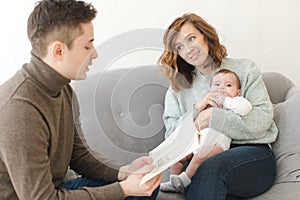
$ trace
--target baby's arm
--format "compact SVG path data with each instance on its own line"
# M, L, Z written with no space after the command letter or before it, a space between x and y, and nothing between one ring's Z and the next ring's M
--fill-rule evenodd
M251 111L252 107L251 103L245 98L240 96L236 96L238 97L232 97L234 98L229 97L225 97L224 103L223 104L223 108L228 109L229 109L242 116L244 116L248 114Z

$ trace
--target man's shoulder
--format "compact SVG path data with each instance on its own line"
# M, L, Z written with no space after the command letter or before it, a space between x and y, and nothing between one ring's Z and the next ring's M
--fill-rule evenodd
M0 94L1 98L0 99L0 110L6 103L9 99L13 98L16 93L25 81L26 80L26 76L19 71L17 73L4 83L0 86Z

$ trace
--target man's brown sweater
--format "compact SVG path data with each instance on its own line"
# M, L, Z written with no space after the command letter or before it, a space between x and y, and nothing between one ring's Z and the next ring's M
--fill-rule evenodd
M104 199L102 200L124 199L124 194L118 182L103 187L85 188L70 191L54 189L61 184L69 166L78 173L88 178L113 182L117 180L117 176L120 165L100 155L89 150L83 137L82 131L79 120L79 111L77 99L69 83L70 81L59 74L33 54L30 64L25 64L21 70L17 72L14 76L0 87L0 200L11 199L37 200L54 199Z

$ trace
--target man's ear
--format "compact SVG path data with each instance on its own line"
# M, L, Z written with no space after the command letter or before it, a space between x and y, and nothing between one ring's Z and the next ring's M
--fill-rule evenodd
M57 60L61 60L63 59L64 47L64 43L63 43L59 41L55 41L51 43L49 49L49 53L52 55L53 59Z

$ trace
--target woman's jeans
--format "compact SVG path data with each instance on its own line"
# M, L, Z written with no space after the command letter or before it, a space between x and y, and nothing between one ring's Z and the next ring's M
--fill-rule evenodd
M276 173L276 162L273 154L269 146L264 144L242 145L236 145L232 144L230 149L208 159L201 164L192 180L191 184L187 189L186 196L186 200L234 200L256 196L268 190L272 185L275 179Z
M78 178L63 182L62 183L59 187L60 188L64 188L68 190L74 190L78 189L82 187L99 187L104 186L110 184L109 182L102 181L98 181L82 177L80 177ZM159 188L157 188L150 197L128 197L124 199L127 200L152 200L156 199L157 196L159 191Z

